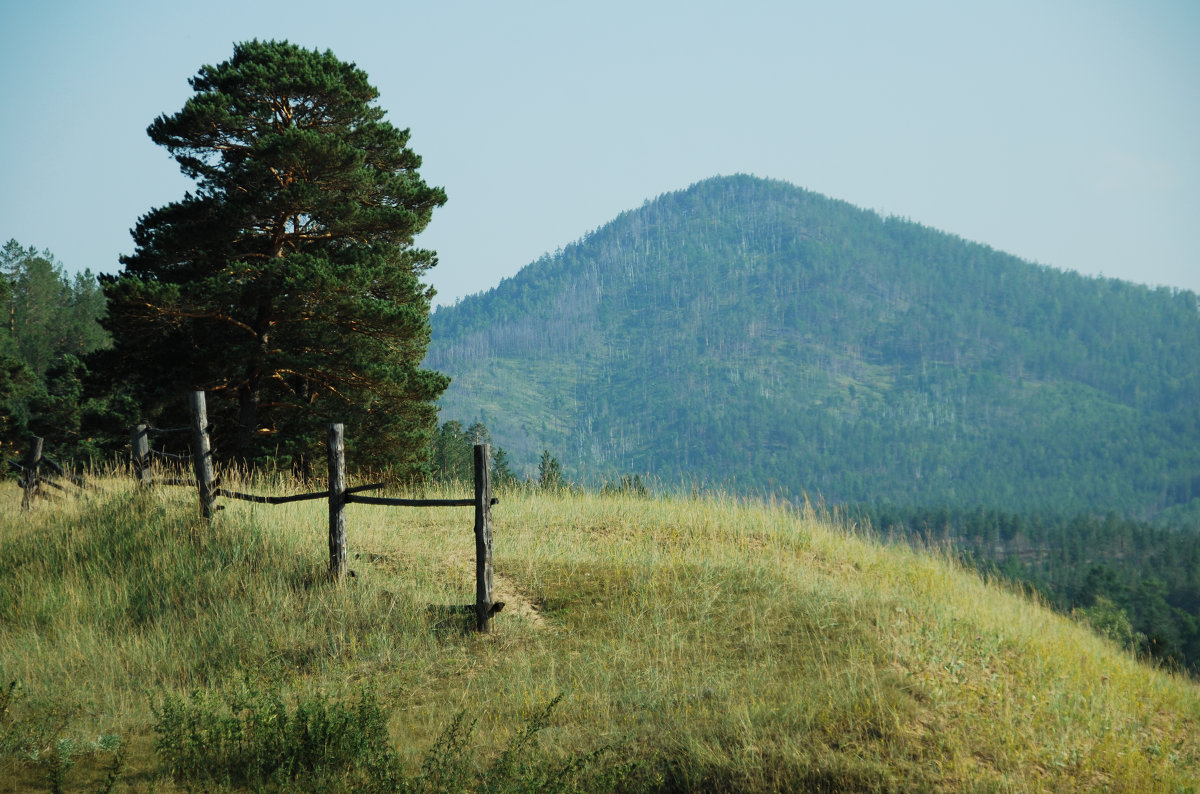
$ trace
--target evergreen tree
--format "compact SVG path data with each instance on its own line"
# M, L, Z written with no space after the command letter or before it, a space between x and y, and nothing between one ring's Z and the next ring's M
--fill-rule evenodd
M28 422L28 403L29 395L36 381L31 370L21 357L6 326L0 326L0 450L4 455L16 448L26 434Z
M498 488L505 488L516 485L520 480L512 469L511 460L505 449L496 445L492 453L492 482Z
M0 250L0 305L5 315L0 327L0 443L7 442L20 450L30 433L44 437L48 451L63 457L78 457L96 452L92 444L82 444L81 418L87 413L106 409L96 401L82 399L83 378L88 374L79 357L108 345L108 337L99 323L104 313L104 298L95 276L87 269L70 278L52 253L9 240Z
M544 450L539 462L538 485L542 490L557 491L566 487L566 482L563 476L560 463L557 458L551 456L548 450Z
M439 427L435 435L431 447L432 454L431 472L435 479L445 482L473 482L473 456L472 443L468 434L457 421L450 421Z
M25 248L15 240L9 240L0 250L0 274L5 282L3 293L4 324L20 355L38 378L44 378L48 370L67 356L79 356L106 345L109 340L99 324L104 312L104 300L95 276L88 269L69 279L63 266L49 250L39 251L34 247Z
M517 484L518 479L511 467L509 456L503 448L492 445L490 432L482 422L477 422L464 430L460 422L451 420L439 427L431 445L431 475L435 480L471 485L474 477L474 445L479 444L491 445L492 483L499 488Z
M133 233L136 252L122 258L123 273L104 282L115 349L92 366L130 384L152 422L182 405L185 390L206 389L217 452L245 463L271 454L299 461L320 444L323 423L341 420L359 461L412 473L424 468L437 417L433 403L449 382L444 375L420 368L428 343L431 290L419 279L437 261L434 252L414 247L413 240L447 198L442 190L426 185L419 175L420 158L408 148L409 133L388 123L365 73L352 64L284 42L250 42L236 45L231 60L204 68L189 82L196 92L177 114L157 118L147 131L197 183L197 191L141 217Z

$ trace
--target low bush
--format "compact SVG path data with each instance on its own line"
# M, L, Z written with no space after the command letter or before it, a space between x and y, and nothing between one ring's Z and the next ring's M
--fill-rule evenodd
M407 769L389 738L385 714L370 691L363 689L351 703L312 697L289 709L280 693L247 686L222 697L200 690L187 697L165 696L155 710L158 754L177 785L206 790L214 786L240 789L323 792L459 792L468 790L504 794L523 792L577 792L616 790L638 770L636 763L612 761L612 747L554 762L542 753L537 739L562 697L556 697L514 734L507 747L489 765L477 765L470 744L475 724L461 712L452 720L428 752L419 770Z

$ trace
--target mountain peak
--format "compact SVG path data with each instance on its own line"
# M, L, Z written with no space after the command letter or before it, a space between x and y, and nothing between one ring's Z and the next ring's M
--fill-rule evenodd
M776 180L738 174L714 177L647 201L483 293L436 312L429 364L455 378L443 402L447 417L485 420L500 445L528 464L542 448L558 449L569 472L584 479L620 472L650 473L668 481L706 482L745 490L820 493L832 501L983 503L1038 510L1110 509L1144 517L1200 498L1200 320L1195 294L1059 272L903 219L891 218Z

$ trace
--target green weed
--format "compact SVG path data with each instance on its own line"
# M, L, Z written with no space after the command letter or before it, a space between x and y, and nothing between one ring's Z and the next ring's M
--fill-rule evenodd
M396 790L401 764L389 742L385 715L371 696L363 691L355 702L342 703L316 698L303 701L293 709L286 707L280 694L250 687L223 696L199 690L184 698L168 694L155 709L156 750L171 777L186 788L216 785L240 788L317 791L340 790Z
M489 765L481 766L471 742L475 726L461 711L438 737L417 772L410 772L389 740L386 718L373 693L364 690L349 704L316 697L287 708L280 694L249 687L222 697L199 691L185 698L167 696L156 709L156 750L172 780L186 789L215 787L253 790L453 793L471 790L496 794L611 791L636 768L631 764L606 763L607 748L576 756L562 762L551 762L539 755L537 739L562 697L555 698L516 732L506 748Z

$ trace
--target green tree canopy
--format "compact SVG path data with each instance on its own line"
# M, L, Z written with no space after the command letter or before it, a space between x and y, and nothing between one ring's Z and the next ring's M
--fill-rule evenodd
M544 450L539 461L538 476L538 486L544 490L555 491L560 490L566 487L566 482L563 476L560 462L550 454L548 450Z
M4 323L14 345L37 377L44 378L48 370L68 356L78 356L107 345L109 340L99 323L104 313L104 298L95 275L88 269L69 277L64 267L49 250L38 251L34 246L24 247L15 240L9 240L0 250L0 275L5 283L0 289L5 314Z
M494 445L490 433L484 424L477 421L465 430L460 422L453 420L442 425L436 432L430 451L431 459L430 472L434 480L450 483L472 484L474 476L474 445L487 443L491 448L492 484L497 487L507 487L517 483L518 479L513 471L507 454L503 448Z
M105 309L104 298L95 276L87 269L70 277L51 252L10 240L0 248L0 302L5 316L0 328L0 444L10 444L19 450L26 444L30 433L42 436L55 455L76 456L96 451L83 435L81 422L85 414L99 409L97 403L82 398L83 380L87 372L79 357L110 343L100 324Z
M253 42L236 44L231 60L204 68L189 82L196 92L176 115L158 117L147 131L197 183L197 191L143 216L133 231L136 252L122 258L123 274L105 281L114 349L98 367L124 379L152 422L181 405L186 389L206 389L218 452L245 462L271 454L303 458L326 420L346 422L348 440L375 465L420 468L437 419L433 403L449 383L445 376L419 367L428 346L431 290L420 276L437 262L434 252L414 247L413 240L447 198L442 189L428 186L417 173L422 160L408 147L409 133L388 123L365 73L352 64L284 42Z

